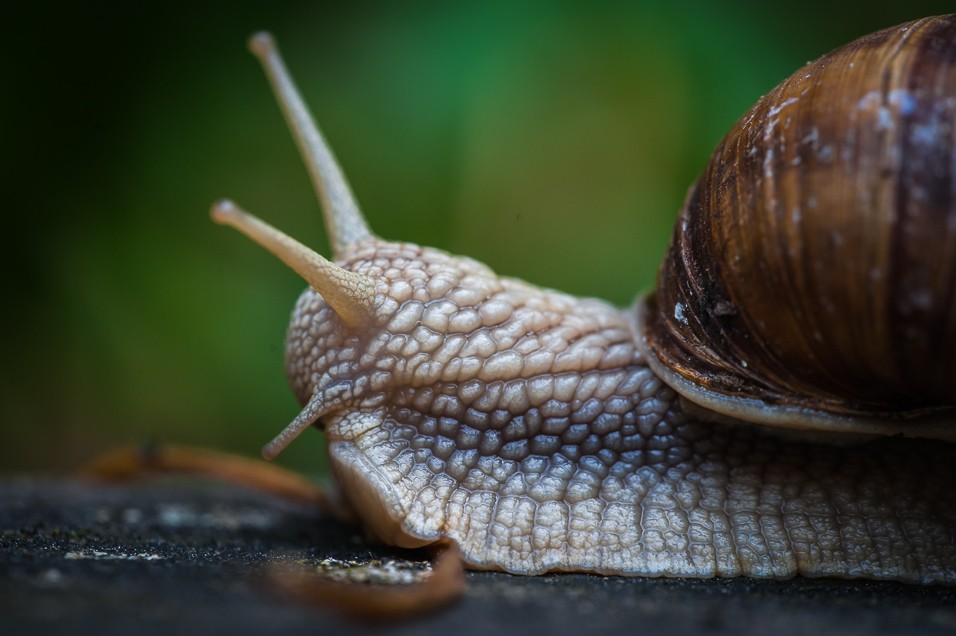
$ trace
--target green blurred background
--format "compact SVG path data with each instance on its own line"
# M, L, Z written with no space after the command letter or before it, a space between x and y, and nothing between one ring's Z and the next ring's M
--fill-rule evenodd
M480 259L500 272L579 294L598 295L624 306L651 283L683 196L721 135L762 94L805 62L864 33L953 7L946 2L790 3L489 2L233 3L219 6L180 1L117 8L113 3L42 4L5 10L3 99L0 120L4 185L1 472L69 470L98 451L128 441L157 440L209 446L252 455L298 411L284 378L281 352L289 311L304 283L269 255L233 231L213 225L206 214L212 200L226 195L326 254L326 238L306 174L256 61L245 51L245 38L256 29L272 29L301 88L330 140L374 229L383 237L432 245ZM324 467L321 434L309 432L279 462L314 474Z

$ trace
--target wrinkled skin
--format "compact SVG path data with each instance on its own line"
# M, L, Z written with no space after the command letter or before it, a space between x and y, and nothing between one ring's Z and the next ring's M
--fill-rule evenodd
M496 275L482 264L432 249L371 239L345 249L338 263L377 282L373 314L367 327L347 330L320 296L309 289L299 298L289 330L286 355L290 381L301 401L319 404L335 477L347 502L368 529L385 542L403 546L425 545L446 537L458 543L469 566L528 574L559 570L656 576L826 576L879 578L921 583L956 582L956 445L922 440L880 439L834 445L826 441L787 441L750 425L697 421L684 414L679 398L650 371L636 347L631 314L594 299L580 299Z

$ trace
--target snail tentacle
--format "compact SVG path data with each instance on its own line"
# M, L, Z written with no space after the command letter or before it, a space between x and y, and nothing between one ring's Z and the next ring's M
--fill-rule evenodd
M303 432L318 421L343 405L351 387L347 384L337 384L327 388L317 388L300 412L286 427L267 444L263 447L261 453L263 458L270 461L274 459Z
M272 35L263 32L253 35L249 41L249 48L261 62L307 166L316 192L321 202L329 238L333 251L336 257L348 246L372 238L372 233L333 154L310 114L282 60Z
M219 200L212 206L211 216L217 223L229 225L237 229L278 257L303 278L329 303L343 323L350 327L361 326L367 322L375 296L375 286L373 281L367 277L347 270L331 262L316 252L243 210L230 200Z

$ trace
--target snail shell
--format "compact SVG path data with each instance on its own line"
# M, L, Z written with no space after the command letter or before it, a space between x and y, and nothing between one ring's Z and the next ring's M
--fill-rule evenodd
M323 139L308 115L268 35L251 40L280 98L322 201L334 255L334 263L223 200L213 207L214 220L236 226L285 261L311 284L296 303L287 337L285 368L304 409L262 452L269 459L313 424L325 430L331 467L345 503L372 536L405 548L453 540L470 567L528 574L569 571L660 576L867 577L925 583L956 583L956 444L885 436L854 444L830 444L823 437L786 439L742 420L882 434L899 432L945 438L952 428L953 343L954 203L953 59L956 54L956 18L947 15L870 35L800 70L739 121L688 198L655 296L639 303L638 313L498 276L483 264L439 250L381 239L371 232Z
M951 437L956 396L956 20L941 16L868 35L804 67L760 100L719 144L699 182L690 189L659 277L657 291L642 308L644 345L654 369L689 400L734 417L788 426Z

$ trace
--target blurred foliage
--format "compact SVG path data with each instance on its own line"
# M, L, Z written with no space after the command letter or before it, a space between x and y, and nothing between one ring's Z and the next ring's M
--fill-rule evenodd
M948 2L860 3L563 2L265 3L66 3L7 9L1 136L5 209L1 471L68 470L99 450L130 440L166 440L253 454L298 411L282 371L283 337L291 305L304 284L276 260L232 231L212 225L206 213L212 200L227 195L320 251L328 248L306 174L256 62L243 48L247 35L263 27L275 32L294 75L332 144L373 227L381 236L437 246L480 259L502 273L625 305L651 284L683 195L723 132L762 94L805 62L866 32L946 10ZM324 465L321 435L309 433L280 460L312 473Z

